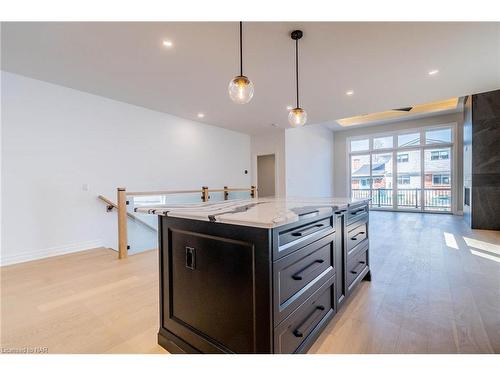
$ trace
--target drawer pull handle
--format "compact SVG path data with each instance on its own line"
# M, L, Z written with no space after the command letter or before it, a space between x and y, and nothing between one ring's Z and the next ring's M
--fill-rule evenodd
M364 265L365 265L365 261L359 261L359 265L354 269L350 271L351 273L356 275L357 274L365 268ZM361 267L358 266L361 265Z
M361 212L363 212L366 210L363 208L361 209L359 209L355 211L351 212L351 215L356 215Z
M293 231L292 236L300 237L311 233L317 231L317 229L322 227L326 224L318 224L314 225L304 229L303 231L299 232L294 232Z
M309 314L309 316L301 323L299 327L296 328L293 332L294 336L299 337L303 337L305 332L314 321L315 320L310 318L314 317L319 311L320 313L325 310L325 306L319 305L321 306L317 306L315 310ZM307 325L305 324L312 320L312 322L308 324L305 330L302 330L302 327Z
M362 235L366 233L364 232L360 232L355 235L356 236L351 237L351 240L355 241L357 240L357 236L360 235Z
M292 276L293 279L296 280L302 280L304 276L305 276L315 270L317 267L310 269L313 265L318 264L324 263L324 260L320 259L316 260L301 270L293 275ZM305 271L309 269L309 272L305 272Z

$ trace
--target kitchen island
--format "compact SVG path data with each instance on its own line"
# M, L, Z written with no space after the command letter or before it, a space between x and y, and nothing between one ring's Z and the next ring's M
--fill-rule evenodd
M141 208L135 211L159 215L160 319L158 343L172 353L305 353L361 280L370 280L368 225L368 201L343 199L271 199L253 199Z

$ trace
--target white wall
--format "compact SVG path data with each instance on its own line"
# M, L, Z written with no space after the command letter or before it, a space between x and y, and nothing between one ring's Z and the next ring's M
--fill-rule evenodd
M6 264L100 246L116 247L116 213L106 213L104 204L97 199L97 195L102 194L116 201L116 187L123 186L130 190L182 189L197 189L204 185L211 187L233 186L242 187L251 185L251 176L243 174L245 169L250 169L250 136L206 125L21 76L2 72L2 151L2 234L1 263ZM83 184L88 184L89 190L83 192Z
M276 132L269 134L253 136L251 138L252 184L257 186L257 156L262 155L275 154L276 175L275 173L276 182L275 184L276 190L276 197L286 197L286 175L285 158L286 160L285 151L285 130L277 130Z
M380 125L335 132L334 153L334 160L335 178L334 187L336 196L347 196L348 193L347 188L348 183L347 168L346 139L350 137L367 135L387 132L442 124L457 123L457 132L455 135L456 143L456 174L458 211L461 212L462 192L461 184L463 179L462 176L462 141L463 135L462 131L463 117L461 112L436 116L420 119L411 120Z
M327 128L319 125L310 125L301 128L287 129L285 133L286 167L286 195L289 196L329 197L334 195L333 182L334 184L334 132Z

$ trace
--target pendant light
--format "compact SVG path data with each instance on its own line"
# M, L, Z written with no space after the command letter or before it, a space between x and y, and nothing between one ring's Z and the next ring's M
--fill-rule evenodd
M306 123L307 119L307 114L304 109L300 108L299 101L299 81L298 58L298 42L302 37L304 33L300 30L294 30L291 34L291 38L295 40L295 44L296 76L296 107L291 109L289 112L288 119L289 122L292 127L301 127Z
M254 93L254 88L253 84L247 77L243 75L242 48L242 22L239 23L240 29L240 75L233 78L229 84L228 90L231 100L236 103L241 104L245 104L249 102L252 98Z

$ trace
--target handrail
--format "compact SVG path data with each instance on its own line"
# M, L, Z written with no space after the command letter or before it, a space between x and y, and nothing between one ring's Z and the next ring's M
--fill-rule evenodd
M156 232L158 232L156 228L145 221L144 221L132 213L131 213L127 211L127 216L136 221L148 227ZM107 198L99 194L98 198L103 201L109 206L107 208L109 213L113 208L118 209L118 208L117 204L116 204Z
M156 195L160 195L181 194L189 194L200 193L202 192L201 188L200 190L181 190L161 191L141 192L126 192L126 196L145 196L152 195L152 196Z
M226 192L224 191L230 192L247 191L252 191L252 188L228 188L226 189L208 189L208 192Z
M169 190L161 191L139 192L126 192L126 196L145 196L152 195L150 196L161 195L185 194L203 193L203 188L198 190ZM252 187L248 188L238 188L216 189L207 189L208 192L225 192L225 191L229 192L248 191L252 191Z
M142 192L129 192L123 187L117 188L117 202L116 204L108 199L101 195L98 197L107 204L108 211L110 211L114 208L116 208L118 212L118 246L119 260L128 257L128 251L127 216L157 231L156 229L149 224L143 221L131 213L127 211L128 197L141 196L156 196L178 194L200 194L200 198L202 202L208 202L210 199L210 192L223 192L223 200L229 200L229 192L246 191L250 192L250 198L257 198L257 188L253 185L249 188L230 188L226 185L221 189L210 189L206 186L202 186L202 188L198 190L173 190Z

